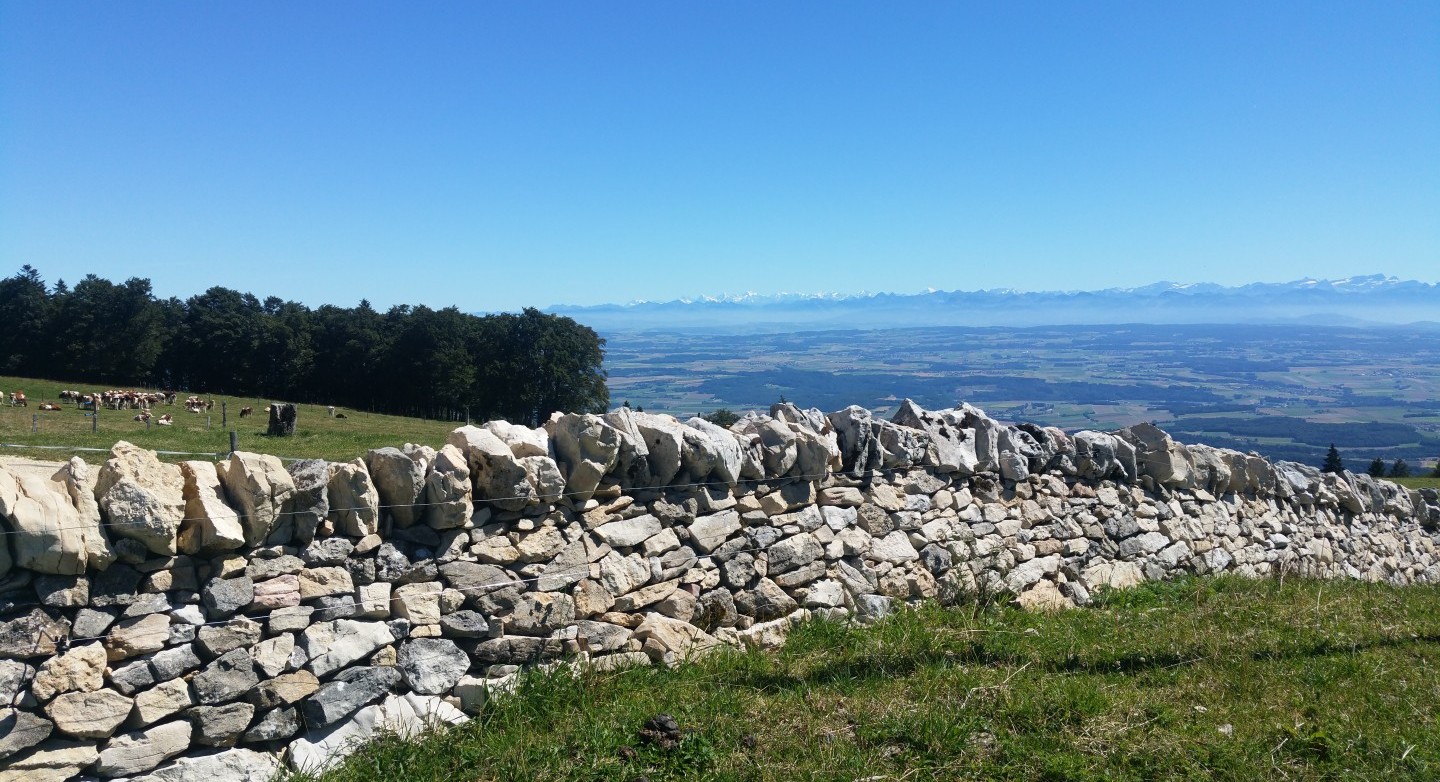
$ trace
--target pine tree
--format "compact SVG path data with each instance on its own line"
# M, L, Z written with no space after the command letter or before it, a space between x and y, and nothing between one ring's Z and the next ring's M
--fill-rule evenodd
M1380 478L1385 477L1386 469L1383 460L1377 456L1370 464L1366 471L1371 477Z
M1322 466L1322 472L1331 473L1341 473L1343 470L1343 462L1333 442L1330 446Z
M1410 477L1410 471L1408 466L1404 460L1397 458L1390 469L1389 477L1396 478L1406 478Z
M1437 459L1436 466L1433 471L1431 477L1440 478L1440 459Z

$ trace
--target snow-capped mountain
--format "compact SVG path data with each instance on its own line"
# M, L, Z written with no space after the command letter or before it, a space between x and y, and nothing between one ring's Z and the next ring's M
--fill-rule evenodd
M1306 279L1283 283L1254 283L1233 288L1211 283L1160 282L1140 287L1088 291L932 290L920 293L747 293L695 297L663 302L638 301L627 304L550 307L549 312L565 315L603 331L688 328L711 330L771 331L922 326L1016 326L1130 323L1256 323L1321 322L1333 325L1392 324L1440 320L1440 285L1376 274L1333 280Z

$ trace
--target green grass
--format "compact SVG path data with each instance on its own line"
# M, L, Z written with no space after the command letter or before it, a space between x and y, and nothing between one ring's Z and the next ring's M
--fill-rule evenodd
M228 453L230 428L237 432L239 449L298 458L322 458L345 461L364 455L367 449L413 442L439 447L458 423L376 414L336 407L348 418L330 418L325 405L299 405L296 435L277 439L266 435L268 405L276 400L193 393L216 402L211 413L190 414L182 405L156 407L155 414L170 413L176 423L171 427L151 426L132 420L137 411L101 410L97 430L92 432L92 419L72 404L60 402L58 395L63 388L91 392L105 389L97 385L0 376L0 385L8 399L0 408L0 443L30 446L75 446L108 449L118 440L126 440L149 449L208 453ZM22 447L3 447L0 455L19 456L42 460L65 460L76 454L93 463L104 462L106 454ZM11 407L8 403L9 391L24 390L29 400L29 407ZM38 406L41 401L61 403L60 412L40 412ZM241 419L238 414L243 406L253 406L255 415ZM228 426L222 426L222 401L228 408ZM202 456L161 456L170 462ZM180 402L191 392L181 391Z
M818 621L799 628L779 653L725 652L673 670L532 674L513 696L496 699L473 721L413 742L382 740L354 755L325 780L789 780L997 779L1002 780L1434 780L1440 769L1440 587L1222 579L1179 582L1102 595L1096 607L1044 617L1002 608L921 608L865 629ZM648 746L636 735L648 717L669 712L688 733L675 750Z
M1426 488L1431 488L1440 489L1440 477L1432 477L1427 475L1425 476L1402 478L1389 478L1387 479L1413 489Z

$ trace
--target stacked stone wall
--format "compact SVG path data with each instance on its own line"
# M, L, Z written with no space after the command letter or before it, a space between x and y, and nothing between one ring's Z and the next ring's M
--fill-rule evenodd
M497 422L457 429L441 449L405 444L339 464L236 452L224 461L164 464L151 452L119 442L103 466L7 462L0 474L0 779L267 779L281 766L322 769L369 735L465 720L527 665L565 662L600 667L673 663L718 647L777 646L794 623L812 617L869 621L917 599L952 603L983 594L1046 610L1087 604L1095 592L1183 574L1297 575L1407 583L1440 581L1440 500L1435 493L1199 445L1180 445L1149 424L1107 434L1002 424L972 406L929 412L907 401L891 421L855 407L829 414L782 404L729 427L621 410L605 415L558 415L538 430Z

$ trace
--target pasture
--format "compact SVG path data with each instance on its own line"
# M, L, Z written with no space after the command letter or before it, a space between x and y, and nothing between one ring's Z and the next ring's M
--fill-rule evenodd
M280 400L206 394L181 389L176 405L158 405L152 412L157 416L169 412L175 423L169 427L135 421L136 410L100 409L98 421L73 403L59 399L62 389L89 392L109 390L100 386L30 378L0 377L0 385L8 399L0 407L0 455L59 461L78 455L92 463L104 462L105 452L68 450L75 447L108 449L118 440L126 440L152 450L222 455L230 451L230 430L236 431L239 449L296 458L321 458L343 462L363 455L368 449L412 442L438 447L460 422L438 421L372 413L336 407L345 418L330 418L326 405L299 404L296 435L282 438L266 436L269 404ZM210 412L190 413L181 403L191 393L215 403ZM10 406L7 394L22 390L29 400L26 407ZM167 461L208 458L204 456L161 455ZM39 411L40 402L59 403L60 411ZM240 418L240 409L252 406L254 415Z

